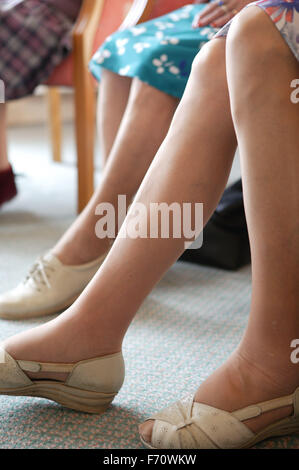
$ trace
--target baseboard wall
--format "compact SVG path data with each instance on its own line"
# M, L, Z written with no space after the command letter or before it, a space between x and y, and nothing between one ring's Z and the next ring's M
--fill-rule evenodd
M7 123L9 127L26 126L48 123L48 116L49 110L48 105L47 88L41 87L35 95L21 99L9 102L7 108ZM71 91L61 89L61 104L62 102L61 110L63 123L69 122L73 122L74 118L74 99L73 92Z

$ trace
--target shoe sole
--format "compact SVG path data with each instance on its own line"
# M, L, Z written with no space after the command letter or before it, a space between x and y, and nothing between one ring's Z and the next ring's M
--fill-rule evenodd
M292 417L290 418L286 418L269 426L255 435L251 440L246 442L243 446L239 447L231 447L231 449L245 449L250 448L255 445L267 439L290 435L299 433L299 420ZM160 450L152 446L148 443L140 435L140 440L145 447L155 450Z
M54 307L50 307L46 309L41 310L22 314L4 313L2 312L1 311L0 316L1 319L10 320L22 320L31 319L39 317L47 316L59 313L73 304L80 295L82 291L79 292L79 293L69 299Z
M95 414L102 414L110 405L117 394L118 393L104 393L84 390L77 388L71 387L61 383L50 381L36 381L31 385L21 388L5 390L6 389L0 389L0 395L17 396L26 396L44 398L48 399L68 408L78 411Z
M299 422L298 418L289 417L274 423L258 433L249 441L245 444L242 448L246 449L267 439L299 433Z

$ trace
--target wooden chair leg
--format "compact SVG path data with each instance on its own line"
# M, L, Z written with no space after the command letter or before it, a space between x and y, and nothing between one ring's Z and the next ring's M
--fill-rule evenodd
M80 66L76 71L74 79L75 83L75 116L76 132L77 154L78 178L78 212L82 211L88 202L92 195L94 190L94 153L95 131L95 98L94 87L92 81L91 76L86 67Z
M61 110L61 98L60 93L58 88L49 88L48 91L49 115L49 120L51 140L53 160L56 162L61 162L62 158L61 157L62 127Z

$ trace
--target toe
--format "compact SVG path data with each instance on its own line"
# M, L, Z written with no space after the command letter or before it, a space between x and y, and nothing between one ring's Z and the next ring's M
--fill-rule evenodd
M148 420L140 425L139 428L139 432L141 436L144 441L150 444L151 443L152 433L154 422L154 420Z

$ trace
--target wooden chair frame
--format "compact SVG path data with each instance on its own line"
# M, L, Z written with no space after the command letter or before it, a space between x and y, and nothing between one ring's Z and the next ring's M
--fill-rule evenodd
M95 107L95 89L92 77L88 69L88 64L92 56L95 36L99 25L105 1L110 0L83 0L81 9L73 31L73 51L74 67L73 71L75 99L75 122L77 153L78 181L78 212L81 212L88 202L94 191L94 149ZM61 161L61 125L59 88L49 88L50 120L54 160ZM128 14L120 28L124 29L135 25L149 19L155 0L134 0Z

